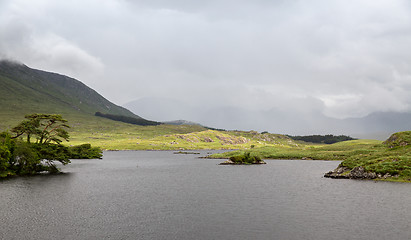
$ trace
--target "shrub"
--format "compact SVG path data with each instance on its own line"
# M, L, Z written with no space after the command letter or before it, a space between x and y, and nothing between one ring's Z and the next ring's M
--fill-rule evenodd
M239 155L230 157L229 159L236 164L255 164L262 163L262 161L260 157L256 156L251 156L251 154L250 152L246 152L242 155Z
M96 147L91 147L91 144L81 144L83 145L73 146L69 148L70 156L71 159L91 159L102 158L102 151L100 148Z
M17 142L13 155L12 159L14 168L17 173L23 175L35 174L37 171L37 165L39 165L41 161L41 160L35 149L33 149L31 144L24 142Z
M0 144L0 172L2 172L6 171L9 165L9 163L8 163L11 156L11 154L9 150L6 145Z
M354 140L356 139L349 136L343 135L335 136L331 134L327 134L329 135L319 135L299 136L291 136L287 135L291 138L295 140L298 140L306 142L319 143L331 144L344 141Z

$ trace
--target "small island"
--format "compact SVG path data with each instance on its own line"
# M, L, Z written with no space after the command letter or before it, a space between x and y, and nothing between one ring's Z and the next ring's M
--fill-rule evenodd
M233 156L231 157L227 160L219 164L220 165L242 165L261 164L267 164L258 156L251 156L251 152L247 152L242 155Z

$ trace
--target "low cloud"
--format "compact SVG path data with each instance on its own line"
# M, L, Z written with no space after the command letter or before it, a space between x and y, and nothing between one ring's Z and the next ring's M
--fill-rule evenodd
M0 31L0 57L4 59L9 59L21 62L32 67L50 71L56 72L80 79L89 78L97 75L101 76L104 70L104 65L100 59L88 53L88 52L69 40L57 34L46 29L39 29L36 25L31 23L29 19L25 19L20 16L13 14L1 16Z

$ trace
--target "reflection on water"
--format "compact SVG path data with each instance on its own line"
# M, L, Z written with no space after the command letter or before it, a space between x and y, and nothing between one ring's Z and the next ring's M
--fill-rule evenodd
M73 160L72 164L63 167L67 174L10 179L0 182L0 218L1 224L0 239L277 239L411 239L411 227L409 221L411 214L411 184L328 179L321 177L324 173L336 167L339 162L267 160L267 165L251 166L218 166L219 160L198 159L198 155L181 155L170 152L140 151L122 151L118 152L105 152L103 160Z

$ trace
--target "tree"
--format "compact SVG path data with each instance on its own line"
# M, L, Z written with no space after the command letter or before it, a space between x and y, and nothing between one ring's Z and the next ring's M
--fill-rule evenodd
M13 154L16 148L16 146L15 142L11 137L11 135L7 132L1 132L0 134L0 176L1 178L3 174L1 172L6 172L15 162L13 158ZM9 175L7 174L7 172L5 176Z
M26 134L27 138L27 142L30 143L31 137L33 135L37 135L41 132L40 131L38 128L40 127L40 119L36 119L30 118L28 120L24 120L10 131L16 134L16 136L12 137L14 139ZM28 118L27 115L26 118Z
M13 158L13 165L16 172L21 175L29 175L37 173L42 166L41 163L41 159L38 153L32 147L33 144L27 143L22 141L18 141L14 150L12 160Z
M17 138L23 135L27 135L27 142L30 143L32 135L36 136L37 140L36 143L44 144L54 142L60 144L64 140L68 141L69 135L66 129L70 127L66 124L67 120L63 119L61 115L55 114L32 114L24 116L27 120L23 121L10 131L17 135L12 138Z
M9 149L6 145L0 142L0 173L6 171L9 166L9 163L8 163L11 156L10 150Z
M16 148L12 151L13 155L10 159L9 166L14 168L16 173L21 174L33 174L40 171L59 172L53 162L58 161L64 164L70 163L70 156L68 148L60 144L64 140L69 141L69 135L66 129L70 127L67 124L67 120L63 119L61 115L55 114L31 114L25 116L26 120L23 121L10 131L16 135L10 138L17 140L20 136L26 136L26 142L15 141ZM33 137L37 138L35 143L31 143L31 138ZM46 163L48 167L41 164L42 161Z
M70 163L70 159L82 159L102 158L102 150L98 147L93 147L89 144L85 144L77 146L69 147L60 144L64 140L68 141L69 135L66 129L70 127L67 124L67 120L63 119L61 115L51 114L31 114L25 116L24 120L11 130L13 135L7 132L0 132L0 178L15 175L31 175L46 171L52 173L60 172L53 162L57 161L65 165ZM31 142L31 138L36 138L36 142ZM27 137L25 142L22 136Z

